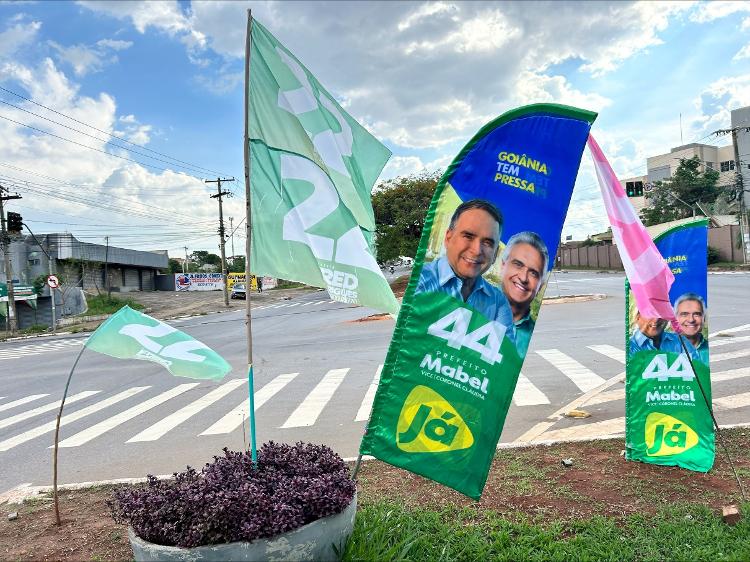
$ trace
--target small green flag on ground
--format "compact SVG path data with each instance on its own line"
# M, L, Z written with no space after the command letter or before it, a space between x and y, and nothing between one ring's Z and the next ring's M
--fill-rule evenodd
M375 222L370 195L373 185L390 156L390 151L344 110L297 58L256 21L252 21L249 90L248 124L252 242L251 271L325 288L335 301L363 305L387 312L397 312L398 304L376 261L374 249Z
M88 339L84 345L91 350L117 358L146 360L160 364L169 370L173 375L198 379L221 380L231 369L229 363L217 353L204 344L185 333L156 319L124 306L99 327Z

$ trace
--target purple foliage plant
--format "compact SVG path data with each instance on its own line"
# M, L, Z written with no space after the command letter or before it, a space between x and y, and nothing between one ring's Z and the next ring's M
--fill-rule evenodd
M250 452L236 452L223 448L224 457L217 456L199 472L190 467L167 480L160 480L150 474L144 486L119 488L107 503L116 522L129 524L140 538L153 543L168 546L193 547L271 537L300 527L315 520L339 513L352 501L356 487L346 465L339 455L327 446L298 442L294 446L270 441L259 449L257 466L253 465Z

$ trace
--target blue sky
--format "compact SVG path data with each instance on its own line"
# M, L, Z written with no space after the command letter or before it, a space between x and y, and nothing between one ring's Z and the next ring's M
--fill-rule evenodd
M484 122L518 105L536 102L568 103L600 112L593 131L620 177L645 173L645 158L680 144L680 113L683 141L725 145L709 133L729 125L729 110L750 104L750 2L542 3L520 2L159 2L0 2L0 111L0 183L21 193L24 199L9 203L37 233L66 230L84 240L101 243L106 234L114 246L169 250L172 255L184 255L184 246L217 252L217 206L203 180L220 175L242 179L244 17L247 8L316 75L350 112L394 152L381 178L443 168ZM590 163L585 155L564 232L577 238L606 229L606 219ZM244 216L244 185L239 181L227 185L237 196L227 201L225 213L238 223ZM105 133L113 133L135 144L112 145ZM239 230L234 243L239 249L244 243ZM78 142L73 144L43 132Z

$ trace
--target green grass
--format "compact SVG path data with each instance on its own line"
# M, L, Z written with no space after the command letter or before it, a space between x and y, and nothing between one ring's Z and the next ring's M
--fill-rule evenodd
M268 290L281 289L286 289L295 288L308 287L303 283L296 282L284 280L279 279L276 287L272 288Z
M29 327L20 330L20 334L27 335L32 335L36 334L45 333L49 330L48 326L40 324L36 324Z
M109 297L105 294L94 296L87 296L88 311L84 315L91 316L116 313L121 308L126 305L136 310L141 310L145 306L130 298L123 298L112 296Z
M490 511L481 511L471 508L447 507L439 510L409 509L397 501L363 501L357 515L354 532L344 554L344 560L447 560L548 560L552 561L645 560L750 560L750 521L746 516L734 527L724 524L719 516L702 506L675 504L663 508L654 515L632 515L620 521L600 516L563 523L534 524L524 520L510 521ZM742 512L748 514L750 504L744 504Z

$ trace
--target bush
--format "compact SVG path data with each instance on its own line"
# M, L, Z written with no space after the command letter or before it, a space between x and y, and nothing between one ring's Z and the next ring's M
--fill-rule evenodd
M293 446L268 442L258 451L258 463L254 466L249 452L234 452L224 448L224 457L216 457L199 472L189 466L184 472L174 474L174 480L159 480L150 474L144 487L118 489L108 504L115 522L129 524L138 536L147 541L161 545L187 547L251 540L269 537L295 529L315 520L339 513L352 501L356 486L343 459L327 446L299 443Z
M721 257L718 249L708 245L707 252L707 263L710 265L721 261Z
M88 311L84 314L91 316L105 314L111 314L116 312L121 308L126 305L135 310L142 310L145 306L130 298L120 298L113 296L108 297L105 293L100 295L92 296L87 295L87 299Z

